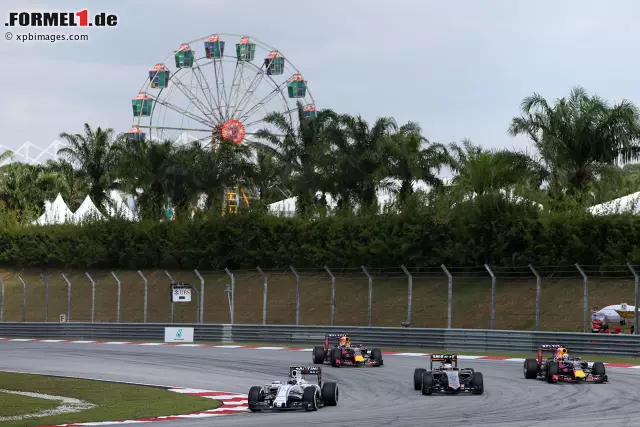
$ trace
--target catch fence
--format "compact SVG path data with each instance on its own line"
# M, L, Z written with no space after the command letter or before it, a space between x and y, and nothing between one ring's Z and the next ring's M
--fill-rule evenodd
M638 267L630 264L617 266L532 266L508 268L486 265L475 268L417 267L337 269L326 266L320 269L303 269L292 266L287 269L267 270L259 267L254 270L195 271L38 271L2 272L0 283L0 322L169 323L295 325L341 325L418 328L471 328L544 331L589 331L591 308L624 303L638 307ZM190 283L195 291L191 303L172 303L170 295L171 282ZM628 332L631 325L622 325L623 332ZM638 332L636 315L634 332Z

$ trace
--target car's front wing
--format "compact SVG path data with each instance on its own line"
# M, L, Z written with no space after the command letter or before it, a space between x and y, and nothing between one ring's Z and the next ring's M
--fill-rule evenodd
M608 382L608 378L607 375L602 376L596 375L589 375L584 378L580 379L575 379L572 375L560 374L552 375L552 380L557 381L571 383L599 383Z
M303 402L297 402L291 403L287 406L282 407L272 404L265 402L260 402L251 405L252 408L261 410L262 411L291 411L308 410L312 409L311 404ZM323 405L319 403L319 407L322 407Z

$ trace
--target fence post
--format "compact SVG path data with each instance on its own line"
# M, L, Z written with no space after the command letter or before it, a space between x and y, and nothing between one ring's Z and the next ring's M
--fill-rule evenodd
M139 269L138 272L139 276L143 279L144 283L144 298L143 319L143 323L147 323L147 310L148 290L148 283L147 279Z
M413 287L412 276L403 264L401 267L404 272L408 277L408 300L407 317L406 326L410 327L412 323L412 289Z
M119 279L116 275L112 270L111 275L113 276L117 283L117 297L116 318L116 323L120 323L120 316L121 296L121 283Z
M587 333L588 327L588 277L580 265L577 262L575 265L578 270L583 277L584 281L583 300L583 332Z
M174 323L174 303L172 298L171 301L171 323ZM171 283L176 283L170 274L166 269L165 271L165 275L170 279Z
M45 284L45 298L44 319L44 323L48 322L48 316L49 296L49 283L43 273L41 273L40 276L43 281Z
M204 300L204 279L201 275L197 269L195 269L194 272L200 280L201 286L201 290L199 300L199 309L198 320L201 325L203 322Z
M70 322L71 320L70 314L71 310L71 294L72 290L71 287L71 283L68 279L64 273L60 273L65 281L66 281L67 285L67 291L68 289L67 296L67 322Z
M4 322L4 305L5 289L5 285L3 280L0 280L0 287L1 285L0 294L0 322Z
M444 264L442 264L441 267L444 272L447 276L448 280L448 313L447 328L451 329L452 325L452 290L452 283L453 279L452 276Z
M327 265L325 265L324 268L327 272L331 278L332 283L331 300L331 308L330 325L334 327L335 311L336 304L335 302L335 298L336 284L335 277L332 273Z
M259 266L257 268L258 272L262 275L264 279L263 294L263 299L262 320L262 325L266 325L267 311L267 307L268 285L268 277Z
M300 301L300 277L295 268L294 268L291 264L290 269L292 271L296 278L296 326L300 325L299 324Z
M230 307L230 311L231 325L235 324L235 315L234 317L235 311L235 278L233 273L227 268L225 268L226 273L227 273L231 280L231 292Z
M27 292L27 285L20 275L16 275L22 283L23 285L23 294L22 315L22 321L25 322L26 320L26 312Z
M496 277L492 271L488 264L484 264L485 268L490 275L492 279L491 300L491 310L490 325L490 329L494 329L495 321L496 299Z
M95 282L89 274L88 272L85 272L86 276L88 277L92 284L92 296L91 317L91 323L94 323L95 313L95 296L96 284Z
M634 277L634 281L635 285L634 290L634 303L635 307L634 312L635 312L634 321L634 335L638 335L638 326L639 322L638 319L638 315L639 311L638 306L640 303L639 287L640 281L640 277L633 266L628 262L628 266L632 273Z
M365 266L361 266L362 269L368 279L368 326L371 327L372 325L372 278L369 273L366 267Z
M530 263L529 265L530 269L536 277L536 294L535 311L536 327L536 331L540 331L540 313L541 291L541 277L538 273L536 269Z

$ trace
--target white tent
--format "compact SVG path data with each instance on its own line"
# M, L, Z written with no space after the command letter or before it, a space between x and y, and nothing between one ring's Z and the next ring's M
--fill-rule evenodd
M104 202L104 207L108 215L112 217L118 216L123 218L127 220L133 221L137 220L137 216L132 212L128 205L124 200L120 192L116 190L112 190L109 195L109 200Z
M607 202L587 208L590 213L594 215L603 215L621 213L640 213L640 191L632 194Z
M66 223L73 221L74 215L72 211L68 207L62 198L61 194L58 194L53 203L45 201L45 210L44 214L31 224L46 225Z
M97 208L92 201L89 195L87 195L82 203L79 207L74 214L74 222L79 223L85 221L89 221L98 219L103 221L104 216Z

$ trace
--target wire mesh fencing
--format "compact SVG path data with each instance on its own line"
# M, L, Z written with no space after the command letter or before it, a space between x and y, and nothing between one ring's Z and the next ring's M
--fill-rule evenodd
M159 270L137 271L56 271L23 270L19 272L4 270L0 271L0 322L179 323L356 326L431 328L456 328L585 332L590 330L591 313L597 308L626 303L631 307L638 306L638 273L640 266L629 264L614 266L575 266L539 266L503 267L486 265L469 268L440 266L422 267L387 267L333 268L329 266L312 269L298 268L208 271L173 271ZM187 284L193 295L189 302L174 302L171 283ZM620 326L624 333L633 325L637 329L637 317Z

